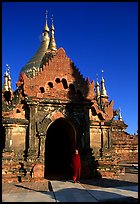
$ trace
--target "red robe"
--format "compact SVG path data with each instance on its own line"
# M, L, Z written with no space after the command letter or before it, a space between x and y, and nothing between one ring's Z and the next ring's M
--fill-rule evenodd
M72 157L72 176L74 181L79 181L81 173L81 164L80 155L78 154L74 154Z

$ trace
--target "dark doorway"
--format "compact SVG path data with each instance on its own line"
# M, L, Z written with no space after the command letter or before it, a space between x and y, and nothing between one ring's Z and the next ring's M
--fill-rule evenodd
M71 123L67 120L63 118L60 118L53 122L50 126L47 131L45 147L45 178L58 179L70 179L71 177L71 157L76 144L76 133L75 129Z

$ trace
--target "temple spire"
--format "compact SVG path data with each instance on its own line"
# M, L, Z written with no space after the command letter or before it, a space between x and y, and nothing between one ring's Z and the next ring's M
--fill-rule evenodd
M53 20L54 22L53 14L51 19L52 19L51 33L51 37L48 49L53 50L51 51L56 51L57 49L55 40L54 35L55 27L54 29L54 24Z
M46 9L46 23L44 28L44 32L45 31L49 32L48 21L47 23L48 19L47 21L48 15L48 11Z
M95 88L96 86L96 98L98 99L100 96L100 89L98 79L98 74L96 74L96 81L97 79L96 83Z
M101 84L101 96L103 97L107 97L107 94L105 86L105 82L102 74ZM104 72L102 69L102 73Z
M46 49L47 49L49 44L50 38L49 33L49 29L47 21L47 16L48 12L46 9L46 22L43 33L42 34L42 41L45 41L46 45Z
M3 90L6 91L11 91L12 90L11 86L11 82L10 71L10 67L7 63L6 66L7 68L5 73L4 76L4 83Z
M121 109L119 107L118 114L118 120L122 121L123 120L122 117L121 113Z

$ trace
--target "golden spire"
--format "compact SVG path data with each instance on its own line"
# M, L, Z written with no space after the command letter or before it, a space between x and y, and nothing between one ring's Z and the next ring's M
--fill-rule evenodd
M8 91L8 76L9 76L6 70L6 73L4 75L4 84L3 89L4 91Z
M100 90L98 80L98 74L96 74L96 79L97 79L95 87L96 87L96 94L97 100L100 96Z
M49 31L49 29L47 21L47 17L48 11L46 9L46 25L45 23L44 31L50 32Z
M104 96L106 97L107 95L107 93L105 88L104 79L102 75L101 84L101 96L105 97ZM102 69L102 74L104 72Z
M7 68L5 73L4 76L4 88L3 86L4 91L11 91L12 90L11 86L11 82L10 71L10 67L7 63L6 66Z
M46 9L46 23L44 28L44 32L42 34L42 41L45 41L46 45L46 50L48 47L50 39L49 34L49 29L47 21L47 16L48 12Z
M53 18L53 14L51 19L52 19L51 33L51 37L48 49L53 50L51 51L56 51L57 49L55 40L54 35L55 28L54 27L53 21L54 19Z
M121 109L119 108L118 114L118 118L121 122L123 120L122 117L121 113Z
M51 19L52 21L52 25L51 29L54 30L55 30L54 25L54 19L53 14Z

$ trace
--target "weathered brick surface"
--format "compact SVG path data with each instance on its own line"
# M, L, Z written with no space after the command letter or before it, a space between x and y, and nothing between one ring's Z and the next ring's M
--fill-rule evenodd
M136 162L138 162L138 135L130 135L124 132L115 132L113 135L113 140L114 152L115 152L117 156L119 156L121 161Z
M89 85L87 81L83 78L78 70L72 64L71 60L67 57L65 52L63 48L59 48L61 49L58 49L55 56L49 60L49 64L47 61L46 65L43 65L43 69L40 69L37 76L36 76L32 78L28 78L23 72L24 89L24 93L30 96L35 96L43 98L43 97L52 98L56 98L67 99L70 97L69 94L69 90L68 88L70 84L74 84L75 90L80 90L85 97L87 96L89 88ZM90 94L92 98L94 97L95 93L94 94L94 89L92 89L92 93L90 90ZM44 89L44 93L41 93L40 87L41 89L41 87ZM94 88L93 85L93 81L91 87ZM52 87L48 84L51 83Z
M35 164L34 168L33 169L33 178L43 178L44 176L44 165L42 164Z

